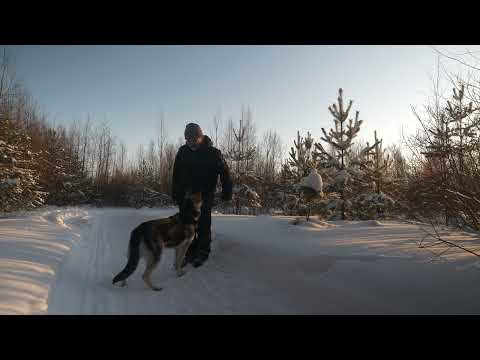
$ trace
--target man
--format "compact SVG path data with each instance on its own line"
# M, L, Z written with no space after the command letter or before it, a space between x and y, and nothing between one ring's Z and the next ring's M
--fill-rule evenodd
M232 183L228 166L225 161L220 151L213 146L212 142L208 136L204 135L199 125L190 122L186 127L184 133L186 144L181 146L176 156L174 164L172 184L172 197L176 204L182 204L186 191L189 190L202 191L203 204L197 230L197 235L189 248L186 256L184 265L190 263L195 267L201 266L208 258L210 253L211 239L211 209L213 204L216 185L219 175L222 186L222 201L231 201L232 197Z

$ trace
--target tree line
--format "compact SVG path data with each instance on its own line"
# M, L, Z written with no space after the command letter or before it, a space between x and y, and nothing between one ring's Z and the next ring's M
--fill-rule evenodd
M217 204L217 210L241 214L277 213L291 215L314 214L326 219L429 218L439 219L447 224L480 230L480 103L479 82L473 76L449 78L450 94L441 93L437 83L433 91L433 101L422 110L412 109L419 125L416 133L404 139L403 144L385 145L377 130L367 136L372 140L366 142L358 140L363 121L358 110L353 111L353 101L346 99L343 89L339 89L335 100L325 113L331 116L331 126L322 129L322 134L297 134L287 153L278 133L273 128L258 135L251 108L242 108L237 119L222 120L219 114L214 116L207 133L226 158L234 180L234 195L232 204ZM100 206L173 206L170 196L173 165L181 139L174 143L169 140L164 115L159 120L159 132L145 145L140 145L134 156L129 156L126 144L115 137L107 123L97 123L90 119L75 122L68 127L51 124L22 86L10 75L7 56L3 54L0 65L0 212L34 208L45 204L62 206L88 204ZM306 191L305 179L318 174L322 179L324 187L316 194Z

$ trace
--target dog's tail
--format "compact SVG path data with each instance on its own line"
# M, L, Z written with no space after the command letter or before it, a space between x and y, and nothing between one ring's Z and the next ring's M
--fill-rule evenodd
M140 245L143 238L143 224L136 228L132 231L129 243L128 256L128 261L124 269L118 274L113 278L112 284L115 284L117 282L125 280L135 271L138 265L140 258Z

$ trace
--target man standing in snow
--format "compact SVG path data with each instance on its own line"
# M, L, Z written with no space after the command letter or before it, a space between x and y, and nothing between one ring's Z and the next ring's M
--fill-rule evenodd
M186 144L180 147L176 156L174 164L172 184L172 197L176 204L182 204L186 191L194 189L202 192L203 203L197 231L197 235L189 248L185 258L185 264L190 263L195 267L201 266L208 258L210 253L211 237L211 210L213 203L215 190L219 175L222 186L222 201L230 201L232 198L232 182L228 166L225 161L223 156L219 150L213 146L211 139L203 133L199 125L190 122L186 127L184 133Z

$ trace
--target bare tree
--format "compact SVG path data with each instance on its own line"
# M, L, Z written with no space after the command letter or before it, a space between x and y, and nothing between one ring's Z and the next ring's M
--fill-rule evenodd
M167 131L165 125L165 116L163 112L162 112L160 120L159 128L159 132L157 136L157 149L158 159L157 170L158 178L157 176L158 185L162 191L166 191L166 184L168 181L165 177L165 149L167 141Z
M221 116L219 112L218 112L214 115L213 120L211 132L213 139L212 138L215 147L219 147L219 142L220 138L219 137L221 133Z

